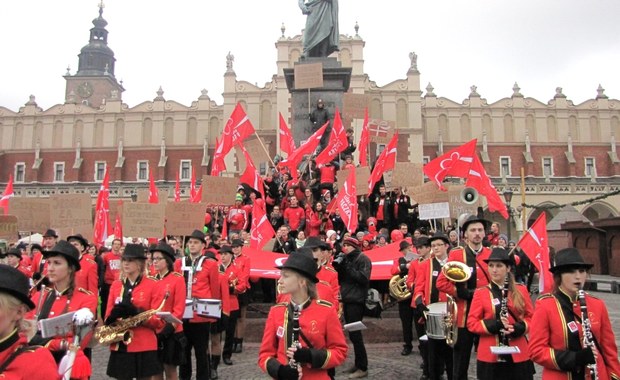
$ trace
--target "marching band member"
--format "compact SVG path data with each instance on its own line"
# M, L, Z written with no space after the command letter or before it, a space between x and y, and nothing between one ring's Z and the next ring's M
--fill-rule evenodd
M105 324L109 325L136 316L142 312L159 308L164 298L164 293L155 279L144 275L146 257L144 247L140 244L127 244L121 258L121 277L113 283L110 289ZM163 327L163 323L158 316L152 316L137 327L133 327L128 330L133 334L130 342L121 341L110 345L111 351L107 369L107 376L119 379L129 379L133 378L146 379L162 372L162 367L158 357L156 332Z
M427 239L432 251L431 258L420 263L417 268L416 272L413 301L412 303L416 305L417 314L423 316L424 312L428 311L427 305L438 302L447 302L447 294L437 290L436 285L437 279L443 266L447 261L448 255L449 241L448 237L439 232ZM436 339L428 337L426 349L428 358L428 379L435 380L440 380L445 367L449 380L453 379L453 349L447 344L445 339Z
M413 309L411 304L411 300L407 298L398 302L399 317L401 322L403 334L404 344L401 355L406 356L411 354L413 346L413 326L414 320ZM395 260L391 270L392 275L398 275L402 278L407 276L412 263L419 257L411 251L411 244L405 240L401 240L399 247L402 256Z
M533 307L526 287L516 283L511 269L513 261L504 248L494 248L488 259L484 260L488 265L489 274L491 278L490 284L475 291L467 321L468 330L480 336L477 354L477 379L484 380L504 379L525 380L533 379L534 367L529 357L528 344L525 335L531 325L531 319L533 312ZM507 346L518 347L519 353L497 355L491 352L491 346Z
M424 236L419 236L414 242L416 247L416 251L419 256L417 260L412 261L408 271L406 284L408 289L414 294L415 292L415 282L417 278L419 266L431 257L431 250L428 237ZM429 374L428 349L427 351L428 341L419 339L426 334L423 315L417 311L414 297L412 297L411 304L414 314L414 325L418 339L418 346L422 361L421 368L423 373L420 380L428 379Z
M319 293L319 298L327 301L333 304L335 310L339 311L339 305L340 287L338 279L338 273L333 267L329 265L329 260L331 257L331 246L326 242L317 237L309 237L304 245L304 248L310 248L318 268L317 276L320 286L316 286ZM332 293L328 295L328 291L321 291L324 287Z
M542 380L577 379L593 379L592 372L596 372L598 379L620 379L620 364L618 360L618 352L607 309L603 301L582 291L587 275L587 271L594 266L585 262L577 249L567 248L556 252L555 265L549 269L553 274L555 287L553 293L542 295L537 301L530 329L530 340L529 347L532 360L543 367Z
M158 281L156 286L168 295L162 311L169 312L178 319L182 320L185 308L186 291L185 284L183 277L180 273L174 271L173 267L175 260L175 253L173 248L167 244L162 243L150 249L153 263L157 272L155 277ZM157 335L160 349L160 358L163 365L166 379L173 380L178 379L177 368L184 361L185 340L182 323L173 323L167 322ZM163 375L155 375L155 379L163 379Z
M481 245L489 221L471 215L462 225L465 241L463 247L459 247L452 250L449 255L448 261L458 261L464 263L471 268L471 276L467 282L452 282L440 272L437 281L437 289L456 298L458 310L457 318L458 330L458 339L453 349L454 375L454 380L467 380L467 376L472 348L474 343L474 336L466 327L466 320L474 293L477 288L488 285L490 281L487 265L484 260L490 256L491 250Z
M216 261L203 254L206 244L205 234L199 230L194 230L189 237L186 246L190 255L175 261L175 270L184 275L187 292L186 297L193 299L221 299L220 291L218 266ZM192 368L191 353L193 347L196 360L196 380L208 380L210 376L210 362L207 354L210 337L210 325L216 319L201 316L194 310L192 318L183 319L183 329L187 342L185 353L185 364L180 365L180 379L190 379L192 375Z
M29 278L31 277L32 273L31 268L24 265L23 264L21 251L16 248L11 248L6 252L7 258L7 264L12 267L15 268Z
M98 295L98 284L99 280L98 275L98 267L93 257L87 251L89 247L88 240L84 238L80 233L72 236L67 237L67 241L73 245L77 249L80 254L79 260L81 269L76 274L76 286L87 290L96 295Z
M246 292L238 294L239 306L239 315L233 343L233 353L241 353L243 349L243 341L245 333L245 323L248 303L249 305L251 294L247 291ZM233 239L231 245L234 255L235 264L240 270L239 274L246 282L248 290L251 286L249 281L251 264L250 259L247 255L243 254L242 249L245 243L240 239Z
M280 268L281 272L278 284L283 293L291 295L290 303L281 303L272 307L268 316L259 353L258 366L274 379L285 380L302 379L329 379L328 368L334 368L344 362L348 349L342 328L336 312L327 301L316 300L317 296L315 284L319 281L316 275L318 268L312 257L307 251L293 253Z
M57 317L67 313L87 309L92 317L95 315L98 301L96 295L82 288L76 287L76 274L81 268L79 260L80 254L76 248L66 241L61 240L50 250L44 252L44 259L47 263L47 274L50 284L50 288L44 287L33 295L32 299L36 306L36 311L32 311L29 315L39 321L49 318ZM42 338L40 331L31 339L30 343L43 345L49 349L58 364L75 339L72 332L65 335L58 335L51 338ZM90 337L81 337L80 346L71 374L71 378L87 379L91 374L92 370L89 362L83 352L83 347L87 347Z
M47 275L47 265L44 256L43 252L51 250L55 245L57 241L58 237L57 233L52 229L48 229L43 235L42 239L43 248L39 251L34 253L33 255L31 268L33 273L33 279L35 282Z
M233 251L230 246L222 246L219 251L221 256L221 270L223 269L226 279L226 284L228 288L230 303L230 312L226 328L225 339L222 355L223 362L227 365L232 365L233 363L231 359L233 352L234 335L239 315L239 304L238 295L245 293L248 287L247 278L240 273L240 268L235 264Z
M210 354L210 379L214 380L219 378L217 370L220 362L222 350L222 332L226 331L231 312L231 299L228 279L225 270L220 263L221 254L219 253L221 247L212 247L205 249L205 255L218 263L218 271L221 300L221 308L220 317L216 322L211 323L210 334L211 343ZM229 246L225 249L232 251Z
M35 304L29 299L29 279L18 270L6 265L0 265L0 377L9 379L24 380L36 379L47 380L58 380L57 366L49 350L42 347L28 347L26 335L29 327L24 318L28 311L35 308Z

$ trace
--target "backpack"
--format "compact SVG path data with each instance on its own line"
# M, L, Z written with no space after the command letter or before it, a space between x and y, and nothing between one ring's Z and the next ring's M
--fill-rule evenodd
M364 316L375 318L381 318L381 314L383 310L383 306L380 293L374 288L369 288L367 294L365 303Z

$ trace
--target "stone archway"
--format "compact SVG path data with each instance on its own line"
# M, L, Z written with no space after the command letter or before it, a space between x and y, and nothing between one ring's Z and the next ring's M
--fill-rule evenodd
M543 207L543 209L532 209L528 216L527 221L527 228L530 228L531 226L541 214L542 212L546 212L546 217L547 223L550 221L559 213L560 209L559 207L549 208L547 207L557 206L557 203L548 201L546 202L542 202L536 206Z
M595 202L585 207L582 211L582 215L591 221L594 222L601 219L605 219L615 217L619 215L617 210L615 210L612 206L605 202Z

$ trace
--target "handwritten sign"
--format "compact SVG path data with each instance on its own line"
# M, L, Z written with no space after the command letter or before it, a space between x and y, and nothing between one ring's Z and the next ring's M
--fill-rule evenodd
M364 195L367 193L368 183L370 176L370 169L367 167L355 167L356 173L356 190L358 195ZM349 169L341 169L336 173L336 178L339 188L342 188L344 183L347 178L349 174Z
M295 89L305 89L318 88L323 87L323 65L319 62L320 63L302 64L298 64L294 66L294 73Z
M178 235L185 236L189 235L196 229L202 230L204 223L206 205L202 203L176 202L168 202L166 206L166 233L169 235Z
M125 236L148 238L157 238L163 236L166 205L162 203L158 204L140 203L125 203L122 208L123 232Z
M418 207L419 215L419 219L422 220L449 218L450 216L450 206L448 202L439 202L441 203L420 204Z
M427 182L420 186L407 187L407 193L412 199L412 203L423 204L446 202L448 202L448 192L444 192L439 190L437 186L434 182Z
M5 239L9 241L14 241L18 239L18 220L16 216L12 215L0 215L0 239Z
M224 205L230 205L234 204L235 196L239 182L238 178L207 176L206 176L202 176L202 186L203 190L202 195L202 202L209 204Z
M368 125L370 141L382 144L387 144L393 136L395 128L395 121L390 121L378 119L370 119Z
M424 182L424 173L422 172L423 164L419 163L401 162L396 162L392 174L391 187L402 187L421 186Z
M44 233L50 226L50 199L30 198L13 197L9 200L11 213L18 218L18 227L20 231L28 231Z
M259 169L261 163L269 163L270 159L263 148L260 141L257 139L247 139L249 140L244 140L243 144L248 153L257 169ZM239 169L240 173L244 173L246 166L246 160L241 147L237 146L235 147L237 160L239 164Z
M467 188L463 185L449 185L448 190L449 199L448 201L450 205L450 213L452 218L457 219L460 215L465 214L477 215L477 208L480 202L479 199L475 202L471 204L465 203L461 197L461 193Z
M50 226L57 231L58 235L65 238L76 233L80 233L86 238L92 240L93 225L92 204L91 198L89 194L64 194L62 195L54 195L50 196Z
M343 114L345 118L350 119L358 118L359 119L363 119L365 116L365 110L367 109L369 101L369 96L362 94L344 93L343 98Z

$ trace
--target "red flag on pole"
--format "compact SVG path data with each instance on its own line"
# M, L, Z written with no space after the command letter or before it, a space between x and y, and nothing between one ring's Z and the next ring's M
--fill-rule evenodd
M241 148L246 160L246 166L245 170L243 174L240 178L240 182L248 185L259 192L261 194L261 198L265 200L264 189L264 185L263 180L260 175L247 151L242 145Z
M348 145L348 141L338 108L336 107L332 131L327 146L315 159L316 165L326 164L328 162L332 161L338 154L346 149Z
M477 154L474 154L473 159L466 182L466 186L474 188L482 195L486 196L489 211L493 212L497 211L506 219L509 217L506 206L502 201L496 189L492 183L485 170Z
M368 194L371 194L375 185L381 178L384 172L388 171L393 169L395 165L397 149L398 134L396 131L392 138L386 147L381 153L376 162L370 177L369 181Z
M280 112L279 115L279 126L280 146L280 150L286 153L289 157L295 150L295 145L294 140L284 118Z
M190 187L190 200L195 196L196 188L196 182L195 171L193 165L192 166L191 180Z
M0 208L4 209L4 214L8 214L9 212L9 199L14 196L13 183L13 177L11 174L9 180L0 200Z
M351 169L348 176L339 192L338 193L335 202L336 206L339 210L340 215L348 231L353 235L357 229L358 223L358 207L356 185L355 169Z
M322 136L329 123L329 121L319 129L310 136L307 141L298 148L288 157L284 160L279 163L280 166L288 167L292 175L295 179L297 176L297 167L302 160L304 155L310 154L314 152L319 144Z
M548 241L546 226L546 215L543 211L528 231L522 237L517 244L529 258L539 271L539 293L549 293L553 288L553 277L551 272L549 272L550 264L550 259Z
M180 182L179 173L177 172L175 188L174 202L180 202Z
M275 234L272 225L267 217L264 202L255 202L253 207L252 214L251 236L250 243L250 247L252 248L261 250L264 246Z
M240 103L237 103L223 130L222 137L216 149L216 155L222 158L226 156L234 146L240 143L249 136L255 133L255 130L246 113L241 106Z
M158 192L158 190L155 184L151 169L150 171L149 169L149 183L150 181L149 188L149 197L148 202L151 203L155 203L153 204L159 203Z
M370 141L369 134L369 123L368 108L365 108L364 122L363 125L359 145L359 152L360 156L359 158L359 162L362 167L368 166L368 150Z
M475 152L477 141L477 139L474 139L469 142L452 150L437 158L431 161L424 166L423 171L431 180L435 182L441 191L446 191L446 190L442 183L445 177L449 175L462 178L467 178L469 174L469 170L476 152Z
M114 230L113 235L114 233L115 238L121 239L121 243L123 240L123 238L122 225L120 212L117 212L115 222ZM118 210L120 210L122 206L122 200L119 200L118 203L119 207Z
M202 198L202 192L203 190L202 185L203 187L202 182L201 184L197 190L195 191L190 200L190 203L197 203L201 202Z
M105 239L109 236L109 232L111 228L109 216L109 172L106 164L106 169L103 181L98 194L96 206L93 240L98 247L103 246Z

